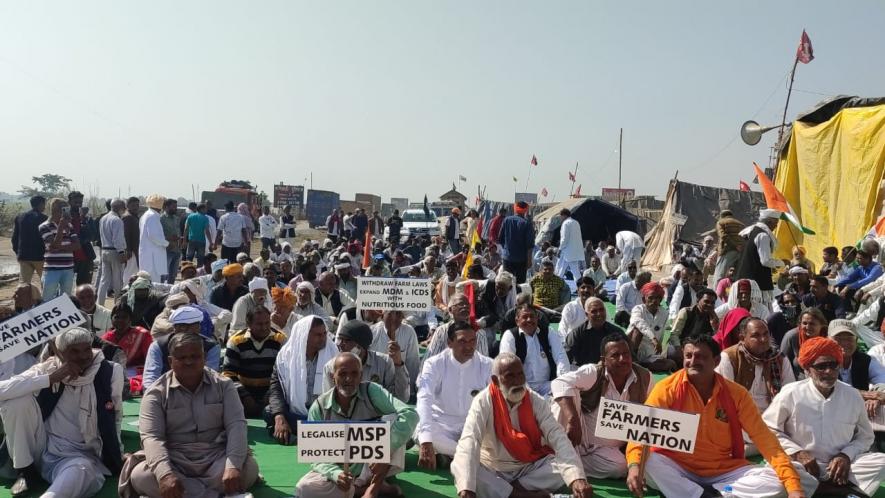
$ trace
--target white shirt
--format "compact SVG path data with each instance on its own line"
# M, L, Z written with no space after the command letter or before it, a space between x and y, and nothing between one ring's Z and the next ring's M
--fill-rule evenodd
M777 437L782 447L788 455L802 450L810 452L818 462L822 472L826 472L826 465L837 453L843 453L852 461L869 449L874 440L874 434L860 392L847 384L837 382L829 398L824 398L810 378L785 386L775 397L763 415L763 420Z
M225 247L239 247L243 245L243 241L242 230L247 228L245 218L237 212L230 212L224 214L219 221L217 229L222 231L222 242Z
M607 252L600 258L601 266L608 276L615 275L620 265L621 257L618 255L611 256Z
M259 234L261 238L272 239L276 238L276 235L279 224L275 218L269 214L267 215L263 215L258 219L259 227Z
M880 363L885 364L885 344L879 344L869 349L868 354L873 358L879 361Z
M563 346L563 342L557 331L548 330L548 339L551 353L558 370L552 376L549 365L541 346L537 333L530 335L518 328L518 332L526 338L526 358L524 364L525 377L528 384L534 391L543 396L550 395L550 382L552 378L570 371L570 365ZM516 344L514 335L510 333L503 335L500 341L500 352L516 353Z
M630 322L627 328L628 334L634 327L643 335L637 355L639 361L644 362L651 360L657 357L665 357L667 352L667 345L662 343L662 353L656 355L653 340L661 341L665 332L668 320L668 312L666 307L662 305L658 309L657 313L653 315L643 303L633 308L631 312ZM679 335L671 333L669 343L675 347L679 346Z
M769 406L768 391L763 375L763 369L762 365L755 365L753 382L749 390L749 392L761 414ZM734 367L727 353L726 354L723 350L719 364L714 370L727 379L734 381L735 377ZM788 358L781 356L782 386L796 381L792 367Z
M758 255L761 265L770 268L777 268L785 266L782 260L773 258L772 254L776 246L776 243L768 226L761 222L759 222L745 228L740 233L741 236L745 236L752 232L755 228L759 228L763 230L753 239L757 247Z
M573 371L565 373L551 382L551 393L554 400L564 397L574 397L580 400L580 393L589 390L596 384L599 368L594 364L585 364ZM581 413L586 420L582 421L582 429L590 429L590 431L583 434L582 449L587 449L591 446L625 447L627 442L596 437L592 431L595 430L598 409L590 413ZM612 379L606 370L607 390L601 395L607 399L625 401L629 401L629 388L633 383L638 382L635 372L631 372L625 384L622 392L618 392ZM647 389L646 396L650 393L655 383L654 377L650 375L650 380Z
M601 266L595 270L592 267L585 269L582 275L584 277L589 277L593 279L596 286L602 285L606 281L607 277L605 272Z
M584 307L585 306L581 303L580 296L564 306L561 315L561 319L558 330L562 338L564 338L572 331L576 329L588 320Z
M617 289L616 311L624 311L631 312L635 307L643 303L640 291L636 287L635 282L631 281Z
M419 421L416 431L419 444L432 441L431 433L441 429L446 432L457 434L456 439L460 434L475 394L488 386L491 374L493 360L476 352L471 359L463 363L458 362L454 357L451 349L447 347L445 351L427 360L417 381L417 399L416 410L419 416Z
M675 320L676 316L680 310L681 303L684 297L685 289L684 285L677 285L677 287L674 291L672 298L668 304L670 304L669 315L670 321ZM689 307L693 306L697 304L697 299L695 291L689 287L689 291L691 296L691 301Z
M623 285L627 284L633 281L633 278L630 276L628 271L624 271L618 275L616 281L616 285L615 292L617 293Z
M330 317L334 317L338 315L333 311L331 296L328 297L318 290L316 292L316 296L319 296L322 302L321 305L326 312ZM346 310L355 306L354 300L350 297L348 293L344 291L339 291L339 294L342 306L341 311Z
M401 355L409 374L410 380L410 385L415 385L420 369L420 360L417 336L413 328L403 322L394 335L396 341L401 349ZM389 339L387 330L383 321L380 321L372 326L373 336L373 341L369 349L376 352L387 354Z
M858 314L851 320L856 326L857 333L867 346L875 346L885 343L885 337L880 331L869 328L871 326L875 327L875 321L878 315L880 308L880 303L879 299L875 299L870 306Z
M583 243L580 225L574 218L568 217L562 223L560 229L560 257L567 261L584 261L584 252Z
M624 254L636 249L644 248L644 242L641 236L631 231L621 231L616 233L616 247Z

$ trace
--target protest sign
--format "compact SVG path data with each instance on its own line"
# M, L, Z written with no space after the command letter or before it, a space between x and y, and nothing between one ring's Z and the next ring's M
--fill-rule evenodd
M432 285L430 279L419 279L368 277L358 277L356 305L359 311L366 310L399 310L407 312L426 312L432 309Z
M597 437L638 443L649 446L688 453L693 453L696 440L700 415L648 406L635 403L602 398L599 405L595 433Z
M26 311L0 324L0 362L9 360L24 352L44 343L60 333L85 322L84 318L71 300L66 294L62 295L48 302Z
M390 443L390 422L316 422L298 421L298 463L390 463L391 456Z

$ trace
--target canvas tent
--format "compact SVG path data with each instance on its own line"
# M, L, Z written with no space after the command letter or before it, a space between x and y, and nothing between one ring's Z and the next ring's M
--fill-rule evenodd
M594 244L601 240L614 240L615 235L618 231L627 230L638 232L640 226L639 217L615 205L603 200L588 198L569 198L541 212L534 217L536 227L540 227L537 232L536 243L539 244L544 241L549 241L554 245L559 245L561 219L559 215L560 211L565 208L570 210L574 219L579 222L583 239L593 241Z
M880 214L883 198L882 181L885 170L885 98L866 98L839 96L821 102L808 112L799 115L792 125L786 145L781 149L775 183L805 226L816 232L814 235L805 235L788 223L782 221L775 233L778 241L775 257L788 258L793 245L800 244L806 247L808 257L819 264L823 247L853 245L865 235Z
M660 269L665 265L673 263L673 242L699 242L707 232L714 230L721 210L730 209L738 220L749 224L756 220L759 209L766 205L761 193L699 185L672 179L670 183L662 214L662 220L645 236L646 248L641 265Z

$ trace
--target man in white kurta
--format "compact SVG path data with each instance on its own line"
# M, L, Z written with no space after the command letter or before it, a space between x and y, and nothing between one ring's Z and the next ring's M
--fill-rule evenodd
M645 248L644 242L641 236L631 231L621 231L616 234L615 240L616 246L622 256L620 264L620 271L626 270L627 265L632 261L640 265L642 254Z
M564 427L569 438L574 445L581 459L585 473L590 477L601 479L617 479L627 477L627 464L623 450L627 442L596 437L595 432L600 397L643 404L654 384L654 379L650 372L633 364L628 341L624 335L612 335L602 339L603 356L601 364L586 364L573 371L560 376L551 383L552 398L556 401L552 406L554 415ZM584 404L591 410L584 410Z
M563 484L568 484L575 498L590 497L592 491L574 448L562 428L553 416L545 399L527 387L521 361L514 355L502 352L494 361L491 383L474 397L451 466L456 489L460 498L508 498L514 491L555 493ZM513 444L498 437L499 430L506 434L511 430L523 436L526 445L530 445L533 450L527 462L512 454L506 445ZM540 441L532 441L526 434L530 428L522 426L518 411L527 403L534 416L535 428L540 434ZM504 409L508 415L501 414Z
M166 248L169 244L165 237L160 219L160 214L165 198L156 194L152 194L145 199L149 209L139 218L140 242L138 252L139 269L150 273L152 282L162 282L161 277L168 273L168 268L166 256Z
M818 348L818 355L800 354L807 378L784 387L764 413L763 420L776 435L785 452L801 464L814 476L823 481L828 474L835 485L850 483L856 485L867 495L874 495L885 476L885 454L868 452L874 440L874 433L859 391L839 380L837 371L840 359ZM803 345L803 349L815 346L810 342L829 341L823 338L812 338Z
M564 349L564 342L556 330L541 330L538 325L537 311L529 305L522 305L517 310L516 319L517 327L503 333L500 342L500 353L512 353L519 357L524 367L525 377L530 387L537 393L547 397L550 393L550 383L554 378L571 370L570 364Z
M467 322L456 322L447 329L448 348L425 362L417 382L418 391L416 409L420 418L416 431L416 438L420 446L419 467L435 468L437 454L450 457L454 455L473 396L487 386L491 376L492 360L476 351L477 334Z
M573 280L580 278L585 266L585 255L580 224L571 216L571 212L567 209L563 209L560 213L562 220L560 231L559 256L555 272L558 277L565 278L566 271L571 271Z
M373 341L369 349L378 353L388 354L395 350L401 352L410 380L410 385L412 392L416 392L415 387L417 378L420 371L420 359L417 335L412 327L407 324L403 323L404 315L402 311L385 311L382 320L372 326Z
M585 304L588 299L596 295L596 282L591 278L581 276L577 282L577 292L578 296L563 307L561 320L559 326L558 331L561 337L567 337L568 334L579 327L589 319L585 310Z
M661 304L665 292L659 284L651 282L642 286L641 293L643 297L643 304L634 307L631 313L627 332L639 363L654 372L665 372L675 370L677 366L677 361L681 356L679 334L670 332L668 340L665 336L668 320L668 312L666 307Z

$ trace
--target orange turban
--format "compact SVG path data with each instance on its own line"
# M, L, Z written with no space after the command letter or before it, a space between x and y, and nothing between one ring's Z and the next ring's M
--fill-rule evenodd
M225 266L222 270L222 275L225 277L236 275L242 275L244 271L243 266L238 263L233 263Z
M798 359L800 366L804 369L809 368L817 358L824 356L828 356L832 357L841 365L843 361L843 352L841 347L834 340L823 337L813 337L806 340L800 348Z
M271 292L271 298L275 306L286 308L294 307L296 303L296 296L290 287L286 286L285 288L272 287Z
M659 295L660 297L664 297L665 293L664 289L659 283L655 282L650 282L642 286L640 291L643 297L647 297L653 295Z
M528 204L524 202L519 202L514 204L514 212L518 215L522 216L526 214L528 210Z

